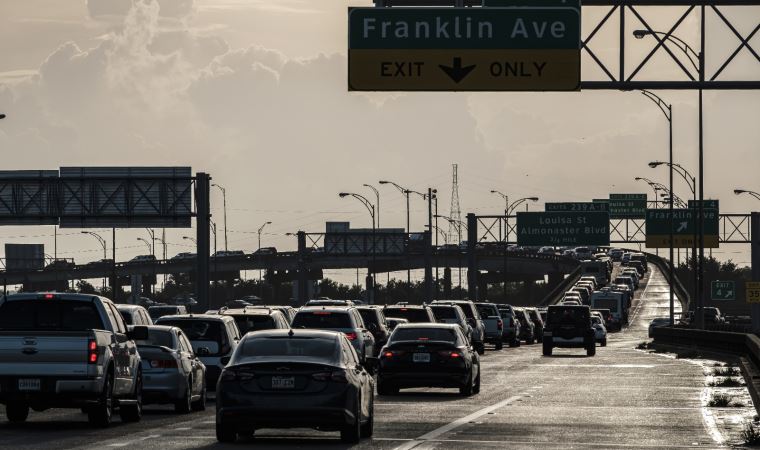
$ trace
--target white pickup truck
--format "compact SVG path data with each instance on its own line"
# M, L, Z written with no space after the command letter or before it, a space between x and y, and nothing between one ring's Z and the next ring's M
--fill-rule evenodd
M30 293L0 296L0 403L5 404L8 421L16 423L26 421L30 410L41 411L50 408L80 408L88 414L89 423L102 427L110 425L114 410L118 409L123 422L136 422L142 418L142 385L141 362L134 339L147 339L147 330L144 326L128 330L114 304L108 299L93 295L54 293Z

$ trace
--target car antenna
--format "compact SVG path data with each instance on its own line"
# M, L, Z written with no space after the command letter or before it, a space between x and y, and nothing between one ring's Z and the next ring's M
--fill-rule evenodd
M289 338L290 337L293 337L294 333L292 328L291 328L288 333Z

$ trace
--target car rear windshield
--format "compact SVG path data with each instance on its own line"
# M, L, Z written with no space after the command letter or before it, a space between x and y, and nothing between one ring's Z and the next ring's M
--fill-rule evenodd
M149 329L148 334L148 340L137 340L136 343L139 346L151 345L156 346L161 346L169 348L174 349L176 348L174 343L173 334L172 332L164 330Z
M323 329L350 329L354 327L348 314L344 312L318 311L300 312L293 318L292 328Z
M60 299L51 299L49 300L25 300L7 301L0 306L0 330L49 330L72 331L82 331L94 329L104 329L104 325L95 305L89 301L64 300Z
M270 329L274 329L276 326L274 319L268 315L235 315L233 317L242 335L251 331Z
M492 316L499 316L498 311L498 310L495 306L489 305L477 305L477 308L481 317L486 318Z
M178 320L163 320L158 324L168 326L174 326L180 328L191 341L212 341L221 344L225 343L223 328L221 322L215 321L193 319L189 320L176 319Z
M366 326L368 326L371 324L379 325L378 312L374 310L368 309L358 309L359 312Z
M261 338L245 339L238 352L238 357L286 357L303 356L317 358L323 358L332 360L337 354L337 343L336 339L315 338L281 337L272 337L270 338Z
M384 312L386 316L402 318L407 319L411 323L421 323L430 322L430 318L425 308L414 308L394 307L392 308L386 308Z
M436 319L441 320L457 319L456 311L453 307L445 306L432 306L431 308Z
M451 329L431 328L400 328L395 330L390 339L391 342L404 341L444 341L454 343L456 340L456 335L455 331Z
M549 309L547 317L549 323L553 325L574 324L582 324L589 321L589 309L577 307L579 308L553 308Z

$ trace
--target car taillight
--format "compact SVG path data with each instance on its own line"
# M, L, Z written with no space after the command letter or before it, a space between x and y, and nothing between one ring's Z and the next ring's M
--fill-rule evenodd
M95 340L89 340L88 345L88 362L89 364L93 364L97 363L98 355L97 344Z
M387 359L400 356L404 354L406 352L397 350L395 351L386 351L382 353L382 357Z
M149 365L153 368L160 368L164 369L169 368L176 368L177 364L176 360L172 359L173 360L151 360Z
M503 321L500 319L498 319L497 322L497 329L499 330L503 330Z
M357 333L353 332L349 332L345 333L346 337L351 341L353 341L357 339Z
M312 374L312 379L319 381L331 381L341 383L346 383L348 382L345 371L336 371L330 372L327 371L323 372L319 372Z
M222 381L249 381L255 378L254 372L235 370L226 369L222 371L221 378Z
M440 356L449 357L453 359L461 358L462 357L461 353L454 351L439 351L438 353Z

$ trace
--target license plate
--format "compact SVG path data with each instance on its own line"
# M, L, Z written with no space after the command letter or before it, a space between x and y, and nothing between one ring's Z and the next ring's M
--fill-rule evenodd
M40 379L18 379L18 389L21 391L41 391L41 384Z
M413 356L413 362L428 363L430 362L430 354L428 353L414 353Z
M295 381L294 377L272 377L271 381L271 385L272 389L294 389L295 385Z

